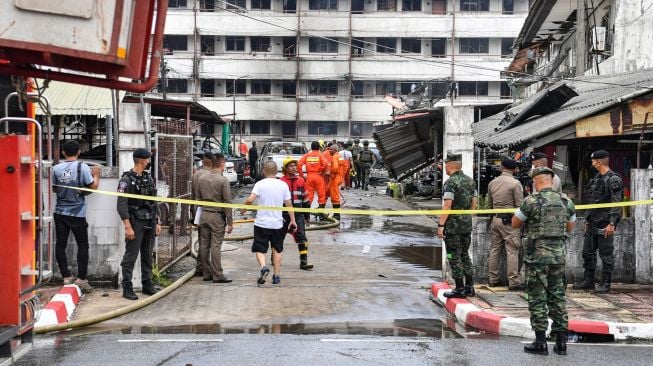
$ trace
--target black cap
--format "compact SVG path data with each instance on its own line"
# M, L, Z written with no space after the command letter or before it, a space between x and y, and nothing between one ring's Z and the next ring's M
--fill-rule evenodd
M149 150L142 148L137 148L133 153L133 158L135 158L146 159L151 158L151 154Z
M598 151L594 151L591 155L591 159L599 159L608 158L609 156L609 152L605 150L596 150Z
M462 160L462 154L458 153L447 153L447 158L446 156L445 162L461 162Z
M320 148L320 143L317 141L313 141L311 144L311 150L319 150Z
M542 152L535 152L531 154L530 157L531 160L537 160L541 159L548 158L547 154L546 154Z
M555 174L553 170L547 167L536 167L538 168L533 169L531 173L531 177L534 177L543 174L547 174L551 175L552 178Z
M509 169L513 169L517 168L518 164L516 161L508 157L504 157L501 162L501 164L504 168Z

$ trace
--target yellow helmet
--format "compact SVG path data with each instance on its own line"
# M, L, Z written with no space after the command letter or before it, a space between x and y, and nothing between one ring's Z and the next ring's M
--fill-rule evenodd
M282 170L284 170L285 171L288 164L295 163L297 163L297 160L291 157L287 157L287 158L283 160L282 165Z
M318 142L320 146L321 150L322 149L325 147L325 143L324 140L320 139L319 141L318 139Z

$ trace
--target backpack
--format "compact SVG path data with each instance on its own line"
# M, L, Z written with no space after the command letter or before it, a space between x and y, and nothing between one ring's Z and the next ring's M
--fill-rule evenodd
M368 163L373 161L372 154L373 154L371 150L367 149L366 150L362 150L360 154L360 162Z

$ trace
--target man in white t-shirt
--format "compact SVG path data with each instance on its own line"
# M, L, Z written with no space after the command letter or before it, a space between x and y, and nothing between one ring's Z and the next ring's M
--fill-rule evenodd
M274 270L273 279L273 284L280 284L281 254L283 250L283 243L286 233L283 228L283 218L282 211L272 210L258 210L254 224L254 238L252 249L261 268L258 283L260 285L264 284L269 273L266 263L266 254L269 246L272 246L272 258ZM268 161L264 164L263 171L265 178L255 184L250 195L245 201L245 205L251 205L258 199L258 206L279 207L288 207L292 209L291 195L287 185L276 178L277 166L274 161ZM297 227L293 210L289 210L290 222L288 232L294 232Z

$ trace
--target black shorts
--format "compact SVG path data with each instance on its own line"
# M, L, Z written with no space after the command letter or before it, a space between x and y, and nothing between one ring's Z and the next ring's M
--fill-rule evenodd
M277 229L270 229L259 227L255 225L254 228L254 240L252 246L252 252L267 253L268 249L270 245L280 254L283 250L283 244L286 233L283 228Z

